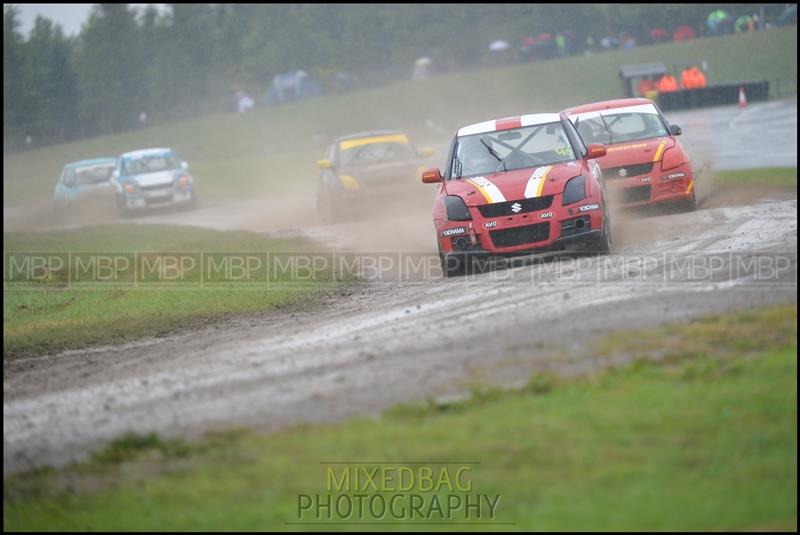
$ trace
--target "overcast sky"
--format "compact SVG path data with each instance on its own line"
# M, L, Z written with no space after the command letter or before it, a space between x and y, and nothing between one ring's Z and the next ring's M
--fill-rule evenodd
M42 15L62 25L64 30L67 35L78 33L82 25L88 18L91 8L95 4L11 4L19 8L21 26L20 30L26 37L32 28L35 19L37 15ZM147 5L145 4L131 4L136 6ZM164 4L157 4L155 5L161 6Z

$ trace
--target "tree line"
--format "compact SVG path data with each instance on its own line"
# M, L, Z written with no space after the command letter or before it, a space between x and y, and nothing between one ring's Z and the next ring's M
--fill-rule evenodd
M4 150L43 145L118 132L137 127L146 116L150 125L225 109L232 93L243 88L259 98L274 74L302 68L325 82L338 71L348 71L368 85L409 78L414 58L432 56L442 69L466 69L480 64L489 42L501 38L515 45L522 37L547 32L569 32L576 43L622 32L642 37L653 27L672 28L685 22L699 29L714 4L618 4L531 5L519 4L419 4L415 5L355 4L170 4L162 11L151 5L138 9L126 4L96 4L77 36L66 36L60 25L40 15L27 38L20 33L19 11L14 6L4 6ZM758 10L757 4L739 5L733 11Z

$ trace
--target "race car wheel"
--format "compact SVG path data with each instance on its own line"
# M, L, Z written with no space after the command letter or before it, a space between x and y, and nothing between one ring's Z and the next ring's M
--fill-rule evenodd
M462 256L446 255L439 245L439 258L443 276L447 278L466 275L466 269L469 258Z
M611 223L607 205L603 199L603 227L602 234L597 243L596 250L597 254L606 254L610 253L613 247L613 243L611 233Z
M696 196L693 190L691 197L681 203L681 208L683 212L690 212L696 210Z

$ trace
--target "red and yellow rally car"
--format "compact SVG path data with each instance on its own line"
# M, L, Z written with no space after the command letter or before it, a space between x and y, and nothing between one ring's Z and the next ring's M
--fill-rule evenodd
M677 203L687 210L694 210L696 205L693 173L689 156L676 137L682 133L680 127L669 123L653 101L641 98L630 98L593 103L574 107L564 110L585 143L604 143L608 154L599 160L612 202L618 202L620 207L633 207L661 203Z
M430 169L423 173L422 182L440 184L433 210L433 218L444 275L449 276L465 271L473 258L564 249L607 252L611 249L611 233L600 169L596 159L607 154L603 144L585 145L565 114L543 113L481 122L459 129L451 142L446 170Z

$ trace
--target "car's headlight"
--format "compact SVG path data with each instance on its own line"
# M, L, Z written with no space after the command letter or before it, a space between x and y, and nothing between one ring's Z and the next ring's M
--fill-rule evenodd
M187 187L189 185L190 181L188 176L186 175L181 175L178 177L177 184L178 188L182 189Z
M447 196L445 199L445 204L448 220L455 221L464 221L471 220L472 218L464 201L460 196Z
M586 197L585 188L585 178L583 175L579 175L570 179L565 185L562 198L562 205L568 205L582 200Z
M123 185L123 187L127 193L134 194L137 192L137 187L133 184L128 182Z
M682 151L681 151L675 147L673 147L666 150L663 155L661 165L662 171L665 171L673 169L679 166L684 163L684 159Z

